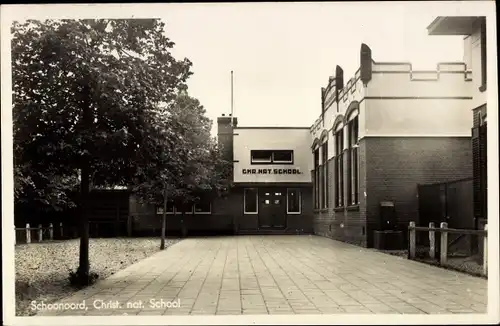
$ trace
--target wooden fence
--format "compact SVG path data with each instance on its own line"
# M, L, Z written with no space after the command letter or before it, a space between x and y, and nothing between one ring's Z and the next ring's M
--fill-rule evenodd
M446 265L448 260L448 234L473 235L483 237L483 249L482 251L483 255L482 259L483 269L483 274L487 277L487 267L488 263L487 258L488 253L487 246L487 225L484 226L484 230L458 229L448 228L448 224L446 222L442 222L439 228L436 228L433 222L429 223L429 227L417 227L414 222L410 222L408 229L409 233L409 242L408 259L415 259L417 246L417 231L427 232L429 239L429 250L428 254L431 259L435 259L437 252L437 245L439 245L439 263L442 265ZM439 244L436 240L436 233L439 234Z
M63 227L63 223L60 223L58 228L55 228L51 222L48 227L44 227L40 224L36 227L31 227L29 223L27 223L25 228L15 228L15 244L22 243L27 243L49 241L54 240L54 230L57 234L56 237L62 239L66 236L65 235ZM18 236L21 236L21 234L24 241L18 241Z

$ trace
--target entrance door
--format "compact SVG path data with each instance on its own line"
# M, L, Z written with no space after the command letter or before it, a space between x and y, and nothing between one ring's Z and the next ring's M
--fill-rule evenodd
M284 229L286 226L286 207L285 196L286 194L285 189L261 189L259 206L259 227L264 229Z

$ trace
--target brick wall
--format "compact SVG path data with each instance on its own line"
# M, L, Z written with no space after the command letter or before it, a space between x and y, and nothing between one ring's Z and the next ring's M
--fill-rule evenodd
M258 231L258 215L243 215L243 188L235 187L230 194L224 197L215 198L212 203L212 214L193 214L179 215L167 214L167 232L179 233L181 229L181 220L182 218L190 234L202 232L217 234L222 234L235 233L239 231ZM140 235L148 235L159 234L161 227L161 215L157 214L153 205L139 203L136 198L131 196L131 213L133 217L133 225L134 233ZM286 233L312 233L312 191L310 187L301 187L302 209L302 214L298 215L288 215Z
M417 191L417 184L437 183L472 177L472 160L471 141L470 137L455 138L451 137L445 138L422 138L418 137L406 138L401 137L393 138L372 137L363 139L365 143L366 185L366 198L367 240L368 246L372 246L372 233L377 227L379 215L379 202L384 201L391 201L395 203L396 214L400 228L405 230L410 221L414 221L418 224L419 217Z
M470 138L420 138L416 137L408 138L371 137L361 139L359 146L359 207L351 207L340 209L335 209L335 171L334 160L329 160L329 206L327 210L315 210L313 220L314 233L321 236L369 247L373 247L373 231L378 227L379 215L379 205L381 201L394 201L400 228L404 231L410 221L418 222L418 207L417 184L424 184L442 182L472 177L472 155ZM344 194L348 188L347 169L344 169ZM344 164L347 164L347 153L344 157Z

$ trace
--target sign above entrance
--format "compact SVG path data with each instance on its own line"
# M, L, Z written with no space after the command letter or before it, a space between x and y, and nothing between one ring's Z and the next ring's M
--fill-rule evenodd
M295 175L299 174L303 174L299 169L295 168L291 169L242 169L242 173L245 174L260 174L258 175L267 174L282 174L280 175L286 174Z

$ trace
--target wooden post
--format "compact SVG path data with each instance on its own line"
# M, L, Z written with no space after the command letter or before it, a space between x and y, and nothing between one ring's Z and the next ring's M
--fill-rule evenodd
M436 242L435 235L435 231L431 230L429 232L429 242L430 244L429 255L431 259L435 259L436 251L436 245L435 247ZM433 222L430 222L429 224L429 228L433 229L435 226Z
M61 221L60 226L60 236L62 240L63 237L63 224Z
M26 242L27 244L31 243L31 232L30 225L28 222L26 225Z
M483 272L487 277L488 263L488 242L487 233L484 234L483 241ZM486 223L484 226L485 233L486 231L488 230L487 225Z
M43 231L42 224L39 224L38 227L38 241L41 242L43 241Z
M410 222L409 227L410 232L409 233L409 247L410 259L414 259L416 255L416 237L415 222Z
M448 223L444 222L443 221L440 225L441 230L442 229L440 237L440 264L444 265L447 261L448 241L448 232L447 234L446 230L448 227Z
M54 228L52 223L50 223L49 226L49 238L52 242L53 238L53 232Z

